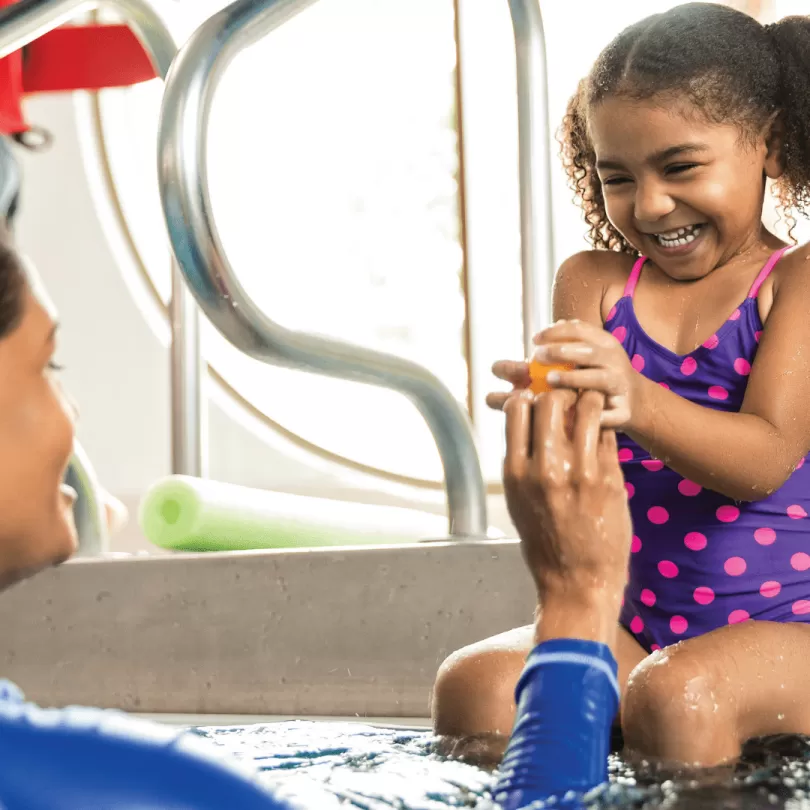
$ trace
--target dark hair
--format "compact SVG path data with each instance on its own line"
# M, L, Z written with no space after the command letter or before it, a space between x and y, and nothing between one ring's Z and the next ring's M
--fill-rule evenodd
M635 250L608 221L600 182L595 170L595 155L588 131L587 111L610 95L640 100L668 94L684 94L711 122L737 122L745 136L761 133L771 120L780 119L784 134L782 153L784 173L776 184L779 203L788 212L805 212L810 206L810 17L788 17L767 27L740 11L713 3L688 3L637 22L620 33L599 56L590 73L570 101L560 132L561 152L569 182L581 204L594 247L636 254Z
M20 257L13 245L9 234L5 227L0 224L0 339L4 338L18 326L23 316L24 300L24 292L27 286L26 274Z

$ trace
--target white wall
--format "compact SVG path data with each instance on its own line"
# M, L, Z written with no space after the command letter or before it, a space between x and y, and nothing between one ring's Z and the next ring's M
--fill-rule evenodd
M29 120L52 131L55 145L46 153L38 154L19 150L25 178L17 234L22 249L32 257L61 315L59 362L65 366L64 381L80 405L82 414L78 434L105 485L133 511L147 486L170 471L168 330L151 325L132 293L132 273L128 283L121 271L132 259L112 217L104 209L101 188L91 190L98 167L84 160L79 135L88 125L82 114L88 100L63 95L32 98L26 107ZM213 478L261 488L420 507L435 512L444 513L444 493L408 489L342 470L309 456L263 428L258 441L249 419L236 407L225 402L209 405L209 475ZM114 549L151 549L137 528L133 513L129 528L113 541ZM500 497L493 497L490 522L508 532L510 525Z

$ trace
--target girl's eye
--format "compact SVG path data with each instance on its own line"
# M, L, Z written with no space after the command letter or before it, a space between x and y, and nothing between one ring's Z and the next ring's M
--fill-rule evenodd
M48 369L55 372L60 372L64 370L64 367L53 360L48 361Z
M678 164L667 167L665 171L670 174L674 173L679 174L695 168L697 168L698 164L690 163L685 164Z
M623 184L630 182L630 178L624 177L611 177L603 180L602 183L605 186L615 186Z

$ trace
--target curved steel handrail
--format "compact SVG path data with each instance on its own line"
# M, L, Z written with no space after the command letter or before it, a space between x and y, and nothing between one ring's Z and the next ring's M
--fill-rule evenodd
M487 528L485 486L468 416L446 387L429 371L404 359L342 342L285 329L266 316L245 291L227 259L212 216L207 173L207 125L213 96L221 76L238 53L292 17L315 0L238 0L202 24L182 48L169 73L163 100L159 138L159 177L164 213L176 258L200 307L220 332L238 349L261 361L390 388L410 397L427 422L436 442L444 468L451 535L458 537L485 537Z

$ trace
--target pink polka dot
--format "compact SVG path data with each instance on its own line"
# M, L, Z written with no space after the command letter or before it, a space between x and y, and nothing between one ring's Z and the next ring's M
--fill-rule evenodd
M740 557L729 557L724 564L724 569L729 576L738 576L744 573L747 567L746 561Z
M776 533L773 529L766 527L758 528L754 533L754 537L757 543L761 545L770 545L776 541Z
M695 359L691 356L685 358L682 363L680 369L683 374L687 376L694 374L697 369L697 363Z
M715 596L714 591L710 588L706 586L700 586L694 590L693 597L696 602L701 605L708 605L714 600Z
M726 389L721 386L711 386L708 390L708 394L710 398L717 400L723 401L727 399L729 395L729 393Z
M740 623L746 621L750 619L750 615L747 611L740 609L731 612L728 617L728 624L733 624Z
M739 319L741 315L741 313L739 309L737 309L730 315L729 320L731 321L735 321Z
M682 616L676 615L671 617L670 622L670 628L673 633L679 635L683 634L688 628L688 621Z
M658 569L662 576L669 578L673 578L677 576L679 572L677 565L673 561L664 560L658 563Z
M689 550L698 551L704 549L707 544L707 540L706 536L698 532L689 532L684 539L684 543Z
M640 599L643 604L649 607L654 606L656 601L656 596L651 590L647 589L643 589L640 595Z
M791 556L790 563L793 568L798 571L804 571L810 568L810 555L804 552L797 552Z
M693 497L698 495L702 491L702 487L696 483L684 478L678 485L678 489L681 494L688 497Z
M771 598L777 596L781 590L781 584L776 581L765 581L760 587L760 594L766 598Z
M633 536L631 543L631 552L636 553L640 551L642 547L642 542L638 536Z
M625 487L627 494L628 499L630 499L634 496L635 492L635 486L631 483L625 483Z
M661 650L661 647L660 646L656 644L652 644L651 647L651 651L656 651Z
M665 382L658 382L659 386L666 390L671 390L669 385Z
M740 511L737 507L730 505L726 505L718 508L716 512L716 516L719 521L726 523L730 523L736 521L739 517Z
M797 600L792 606L792 612L797 615L801 615L805 614L810 613L810 601L806 600Z
M807 517L807 513L804 508L799 505L792 505L787 508L787 514L790 518L795 519L802 519Z
M630 621L630 629L633 633L637 634L642 632L644 628L644 622L640 617L636 616Z
M629 448L623 448L618 451L618 457L619 461L623 463L631 461L633 458L633 451Z
M804 466L806 458L802 458L798 463L795 468L796 470L800 469Z
M747 376L751 370L751 366L749 362L743 358L737 358L734 362L733 367L737 373L743 376Z
M638 354L634 354L631 360L631 364L632 368L638 372L642 372L645 366L645 361L643 357Z
M761 338L762 334L762 331L757 331L754 333L755 339L758 343L759 342Z
M712 350L716 348L719 344L719 339L716 335L712 335L708 340L703 343L703 347L707 349Z
M655 506L648 509L647 516L650 522L657 525L661 525L665 523L669 520L669 514L665 508L660 506Z
M617 312L617 307L613 306L609 312L606 321L606 323L612 320L615 316Z
M612 335L621 343L623 343L626 337L626 333L627 331L625 327L620 326L613 330Z
M662 461L655 459L650 459L648 460L643 460L641 463L643 467L647 470L652 472L659 471L664 467L664 463Z

